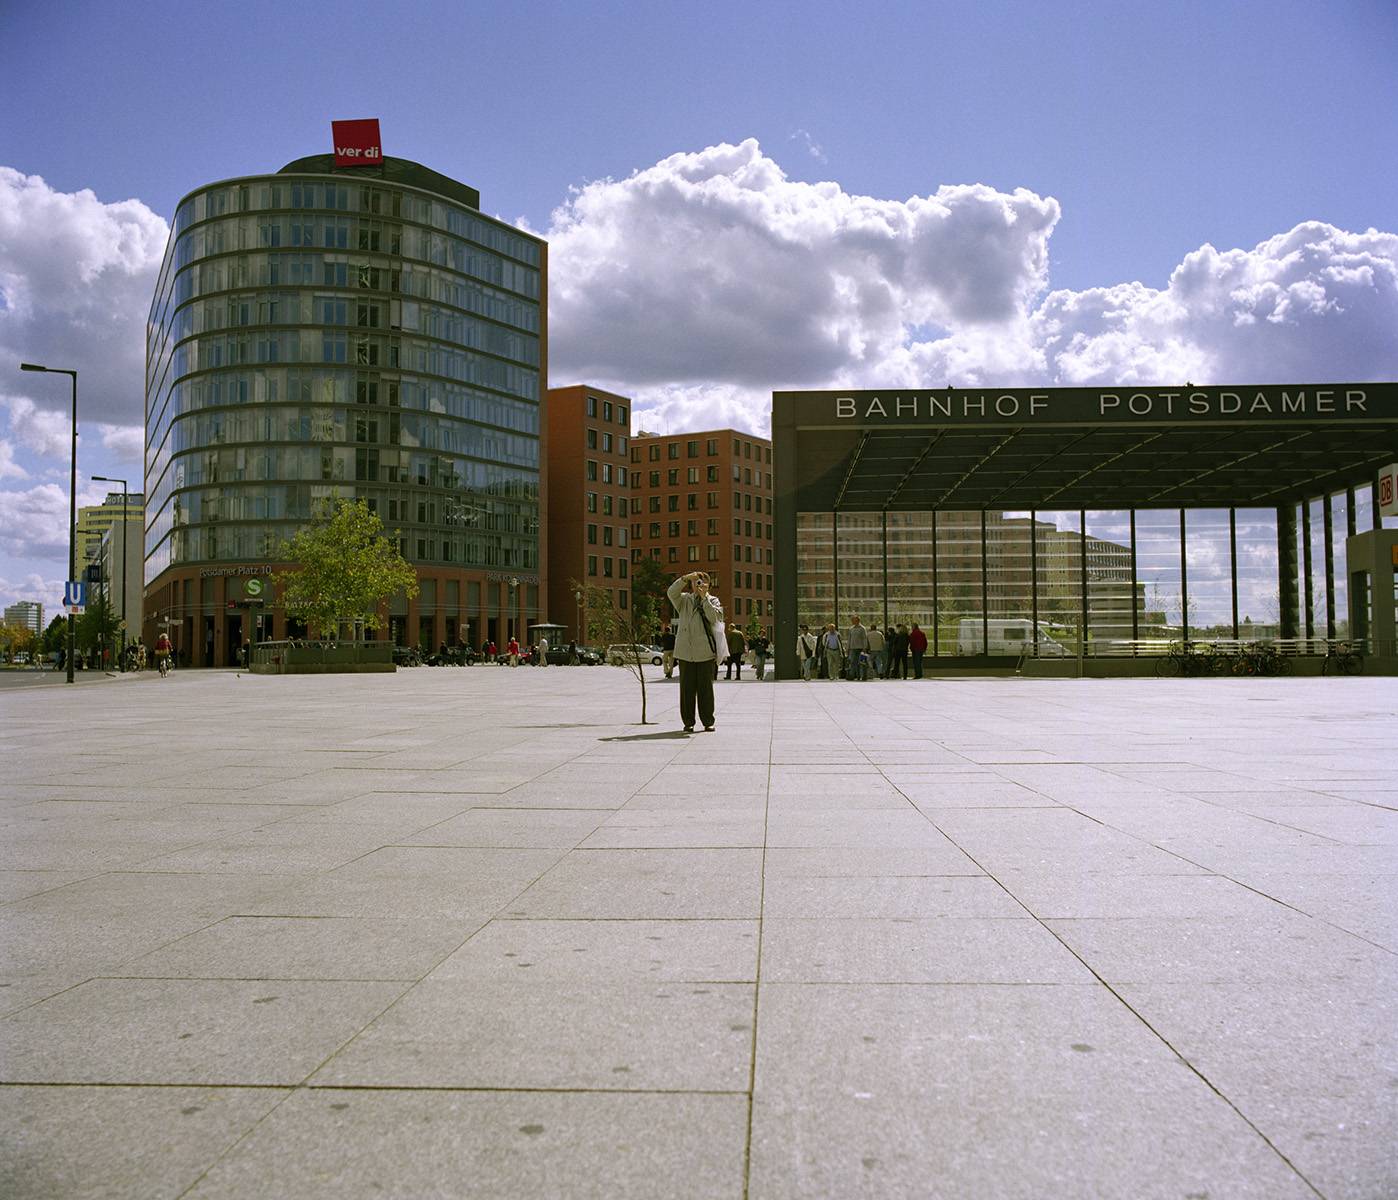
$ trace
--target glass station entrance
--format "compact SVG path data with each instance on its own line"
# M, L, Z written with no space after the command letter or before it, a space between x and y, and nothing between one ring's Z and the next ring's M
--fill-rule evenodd
M1377 636L1375 621L1356 631L1350 615L1350 538L1398 524L1380 515L1376 470L1398 457L1398 385L1367 384L1120 394L1077 389L1001 392L776 393L772 410L776 499L778 667L790 643L784 678L794 677L797 627L848 626L852 616L885 629L916 622L928 638L927 658L951 662L1008 657L1098 657L1140 652L1143 643L1314 641Z

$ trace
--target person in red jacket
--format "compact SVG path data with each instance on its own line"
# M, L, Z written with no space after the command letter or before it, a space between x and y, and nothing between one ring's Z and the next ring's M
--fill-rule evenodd
M925 633L918 624L913 623L908 636L909 649L911 653L914 675L914 679L923 679L923 658L928 646L928 640Z
M520 653L520 647L516 637L511 637L507 645L507 651L510 667L516 667L519 665Z

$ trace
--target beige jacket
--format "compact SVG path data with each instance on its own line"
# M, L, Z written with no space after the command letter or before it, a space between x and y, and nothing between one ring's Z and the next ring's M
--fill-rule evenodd
M721 603L711 594L704 600L704 612L702 617L699 610L700 601L696 593L684 591L686 580L677 577L667 589L667 595L677 615L673 624L675 636L675 656L678 660L696 662L716 659L727 653L725 637L726 630ZM704 630L706 618L709 631Z

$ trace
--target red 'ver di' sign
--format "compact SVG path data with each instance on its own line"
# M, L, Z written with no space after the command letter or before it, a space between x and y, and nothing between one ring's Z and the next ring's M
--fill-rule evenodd
M336 121L332 122L335 167L377 166L382 164L383 159L379 128L379 122L377 118Z

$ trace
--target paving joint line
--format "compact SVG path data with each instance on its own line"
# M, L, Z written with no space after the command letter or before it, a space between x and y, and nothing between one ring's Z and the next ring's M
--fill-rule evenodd
M954 838L924 814L928 822L982 870L1042 928L1078 961L1110 995L1138 1020L1146 1029L1233 1111L1274 1154L1321 1200L1325 1200L1324 1196L1312 1182L1242 1110L1189 1059L1184 1055L1045 920L1040 918L993 873L988 870Z

